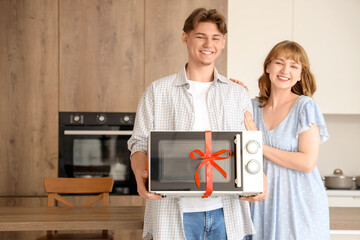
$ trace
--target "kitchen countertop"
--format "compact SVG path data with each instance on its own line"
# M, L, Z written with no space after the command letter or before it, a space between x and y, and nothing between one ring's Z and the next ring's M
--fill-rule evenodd
M354 190L343 190L331 189L327 189L326 192L328 197L360 197L360 189Z
M330 214L330 229L333 230L360 230L360 208L352 207L331 207L329 208Z

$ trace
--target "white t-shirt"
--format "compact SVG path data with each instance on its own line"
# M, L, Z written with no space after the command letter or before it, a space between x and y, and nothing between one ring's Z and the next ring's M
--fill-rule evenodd
M208 92L213 83L214 82L199 82L195 81L187 80L190 85L189 91L193 98L194 107L195 115L195 119L192 131L200 131L211 130L210 122L209 120L207 104L207 98ZM209 211L217 209L222 207L221 197L210 197L209 198L193 197L181 198L183 208L183 212L196 212Z

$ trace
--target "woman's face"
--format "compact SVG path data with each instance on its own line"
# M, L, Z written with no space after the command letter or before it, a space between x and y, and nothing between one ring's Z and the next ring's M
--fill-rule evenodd
M296 82L301 80L302 65L291 59L286 59L286 55L284 53L280 53L277 57L273 59L267 67L266 71L269 75L271 83L271 89L291 89L296 83Z

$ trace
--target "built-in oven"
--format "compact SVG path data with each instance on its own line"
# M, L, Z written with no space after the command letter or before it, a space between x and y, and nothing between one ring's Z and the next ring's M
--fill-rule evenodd
M258 131L233 132L225 131L188 132L184 131L151 131L149 136L148 145L148 162L149 176L148 187L150 192L160 194L166 196L201 196L206 197L210 196L235 194L241 196L247 196L260 194L263 190L263 165L262 142L262 133Z
M135 117L135 113L117 113L109 112L105 113L85 112L59 112L59 160L58 177L75 177L79 178L111 176L114 180L114 185L112 194L126 195L133 194L137 194L136 182L130 166L130 152L127 147L127 142L132 134Z

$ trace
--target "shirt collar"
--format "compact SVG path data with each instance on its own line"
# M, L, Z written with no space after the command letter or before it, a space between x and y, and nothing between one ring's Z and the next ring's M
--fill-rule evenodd
M183 69L179 71L174 82L174 86L180 86L188 84L186 72L186 68L187 64L183 67ZM214 68L214 82L221 81L219 82L226 83L226 84L230 82L230 80L223 76L219 74L216 68Z

